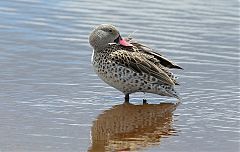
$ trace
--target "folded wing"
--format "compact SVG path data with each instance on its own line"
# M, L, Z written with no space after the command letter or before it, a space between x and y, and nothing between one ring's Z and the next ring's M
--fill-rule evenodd
M153 62L157 61L152 55L148 55L144 53L131 51L123 50L117 50L119 51L112 52L110 55L110 60L116 62L116 63L124 66L129 68L138 73L145 73L152 76L156 77L161 83L169 85L173 85L175 84L173 81L164 70L164 67L161 67L161 65L157 65L157 64Z
M165 67L170 68L183 69L183 68L173 62L168 59L164 57L160 54L156 52L155 52L150 48L147 46L132 40L131 38L128 38L127 41L137 48L138 51L146 54L154 56L154 58L156 58L159 62L159 63Z

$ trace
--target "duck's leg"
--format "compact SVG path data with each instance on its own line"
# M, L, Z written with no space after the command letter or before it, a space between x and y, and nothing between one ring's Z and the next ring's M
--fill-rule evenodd
M147 101L148 100L144 98L143 100L143 104L148 104Z
M143 104L148 104L147 101L146 97L145 96L145 92L142 93L144 93Z
M125 103L129 103L129 94L125 94Z

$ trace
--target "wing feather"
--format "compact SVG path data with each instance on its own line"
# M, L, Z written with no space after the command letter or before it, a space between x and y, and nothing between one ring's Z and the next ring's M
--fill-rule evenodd
M118 64L123 65L139 73L145 73L155 77L160 81L165 84L172 85L174 85L174 83L170 77L169 77L165 71L164 71L158 66L153 62L149 59L151 59L151 56L143 54L143 53L136 52L132 52L125 50L117 50L119 51L112 52L110 55L110 59Z
M159 60L160 64L168 68L170 68L183 69L183 68L173 62L161 55L161 54L154 51L150 48L147 46L132 40L131 38L128 38L127 41L137 48L138 51L149 55L153 55L154 57L155 58Z

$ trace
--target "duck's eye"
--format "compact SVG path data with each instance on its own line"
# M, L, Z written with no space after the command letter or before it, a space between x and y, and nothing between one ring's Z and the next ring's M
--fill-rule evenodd
M112 29L109 29L109 32L112 32Z

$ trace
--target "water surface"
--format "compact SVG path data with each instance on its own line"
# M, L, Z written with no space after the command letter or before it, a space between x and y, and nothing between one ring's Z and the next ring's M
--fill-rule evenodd
M238 1L206 1L192 1L188 0L180 1L148 1L144 0L133 2L123 0L111 1L96 1L92 0L84 1L70 1L10 0L0 2L0 137L0 151L105 151L118 150L157 151L203 151L234 152L239 150L239 52L239 8ZM149 94L144 95L148 99L149 105L141 105L143 95L139 93L131 95L131 105L123 106L123 95L100 80L93 71L90 62L92 49L88 45L88 36L93 27L103 23L112 23L118 27L124 37L135 31L133 37L150 46L183 67L185 71L173 70L178 75L180 84L177 88L182 98L182 103L178 106L170 104L158 104L171 102L175 103L175 99Z

